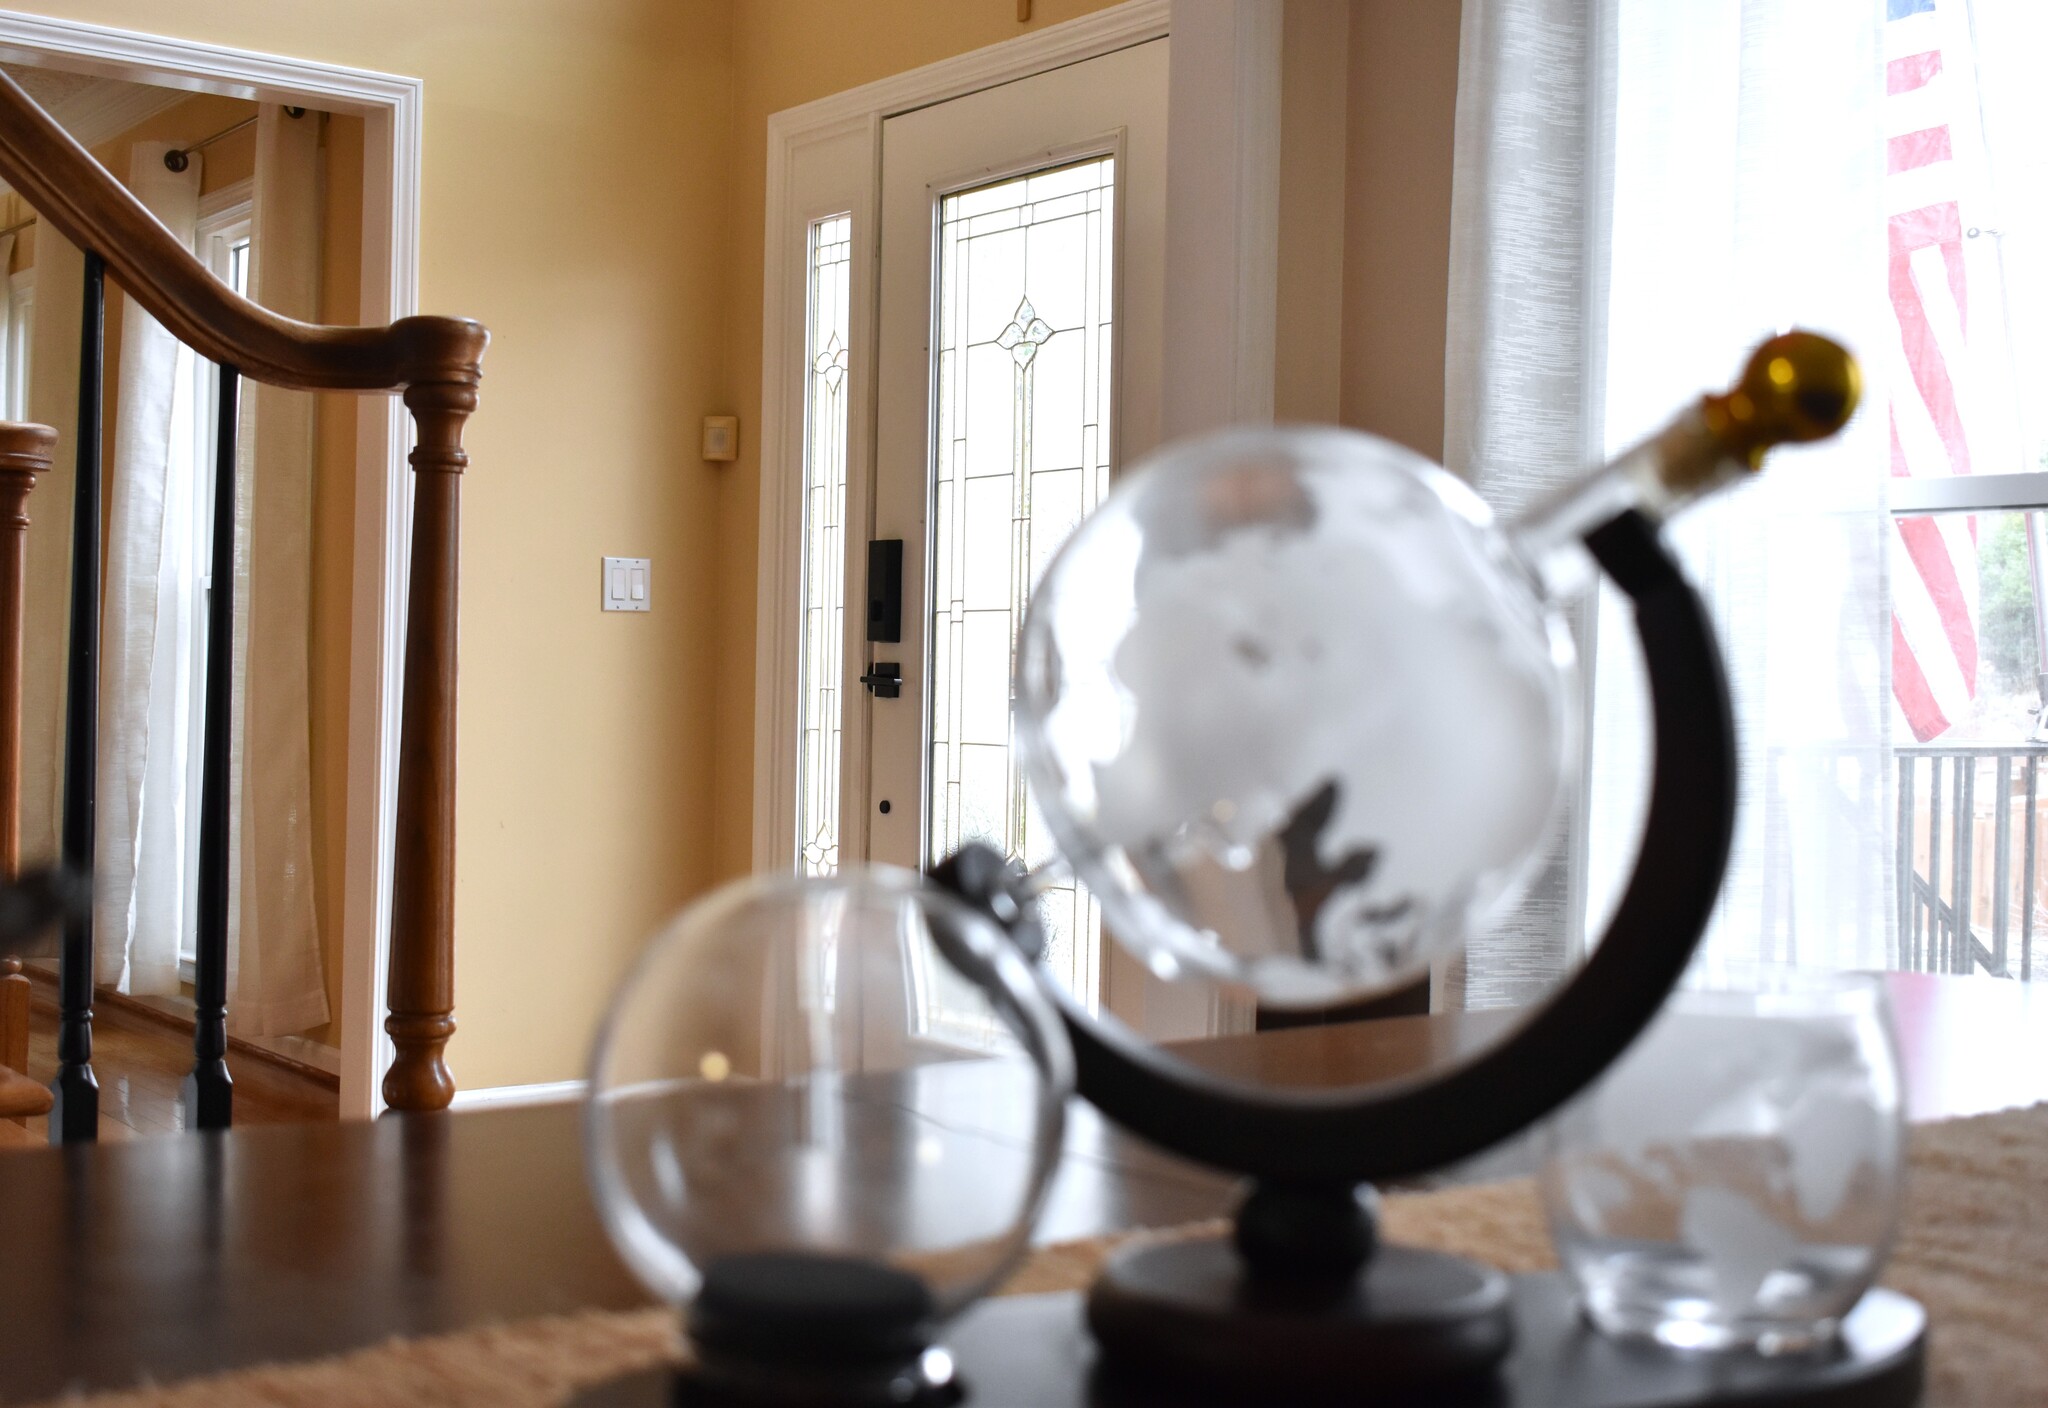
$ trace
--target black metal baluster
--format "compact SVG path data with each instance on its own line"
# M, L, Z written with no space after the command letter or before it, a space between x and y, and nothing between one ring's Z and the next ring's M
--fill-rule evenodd
M229 893L229 779L234 606L233 586L239 377L235 367L218 367L211 567L208 619L199 833L195 994L195 1063L182 1088L187 1129L226 1129L232 1121L232 1081L227 1065L226 1025Z
M102 392L104 352L104 266L98 254L86 251L84 264L70 592L62 852L65 865L78 874L91 874L94 860L100 595ZM93 915L88 905L67 918L64 929L60 977L59 1069L51 1087L55 1099L48 1126L51 1143L97 1139L99 1087L91 1065L94 967Z
M1995 791L1997 811L1994 821L1994 878L1992 922L1993 940L1987 966L1995 976L2008 977L2008 935L2010 904L2009 889L2011 878L2011 755L2001 752L1995 758Z
M1943 797L1942 758L1937 754L1930 758L1931 780L1929 791L1930 830L1929 838L1928 914L1927 923L1918 971L1939 972L1937 957L1940 948L1941 918L1942 825Z
M2031 980L2031 940L2034 911L2037 781L2038 755L2030 754L2027 759L2025 802L2023 875L2022 886L2020 979L2024 982Z
M1915 762L1911 755L1901 754L1898 758L1898 825L1897 881L1899 897L1898 928L1888 966L1899 968L1911 968L1909 955L1914 917L1914 854L1913 845L1915 822L1913 803Z
M1974 943L1973 906L1974 862L1974 792L1976 761L1974 755L1957 758L1956 812L1955 907L1946 972L1965 975L1970 971L1971 949Z

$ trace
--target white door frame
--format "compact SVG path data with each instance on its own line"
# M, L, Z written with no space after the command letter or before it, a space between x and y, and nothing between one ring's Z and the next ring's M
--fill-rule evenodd
M382 1030L389 942L406 584L412 512L409 424L396 395L364 395L357 399L357 450L347 763L348 785L342 935L344 962L341 1115L366 1118L382 1110L380 1084L392 1050ZM0 60L355 115L365 120L361 323L378 326L417 312L422 82L412 78L53 18L0 11Z
M1226 422L1270 420L1277 277L1281 0L1129 0L1121 5L778 113L769 118L765 227L753 869L785 872L795 865L799 610L803 541L800 473L805 411L800 365L806 314L805 260L799 219L824 213L800 209L796 173L807 151L839 142L854 215L853 343L849 371L861 390L850 405L848 518L857 522L853 481L867 469L873 390L873 216L879 205L882 121L891 116L1166 36L1175 36L1169 102L1168 287L1219 287L1223 291L1169 316L1163 432L1168 439ZM849 567L863 536L847 531Z

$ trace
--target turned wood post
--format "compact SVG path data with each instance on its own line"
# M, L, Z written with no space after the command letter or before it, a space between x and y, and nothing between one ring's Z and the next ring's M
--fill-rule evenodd
M17 879L20 863L23 675L28 518L27 501L37 475L50 469L55 443L55 430L41 425L0 422L0 879Z
M479 401L476 381L468 380L414 383L403 394L418 430L411 458L415 480L396 819L392 925L385 1025L397 1051L381 1087L387 1106L400 1111L440 1110L450 1104L456 1087L444 1059L444 1048L455 1027L453 1012L459 488L467 456L460 443L465 421Z

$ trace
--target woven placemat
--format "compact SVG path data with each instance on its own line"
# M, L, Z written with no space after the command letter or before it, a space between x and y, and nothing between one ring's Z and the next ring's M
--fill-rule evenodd
M2031 1109L1919 1127L1910 1139L1911 1182L1903 1233L1883 1280L1926 1304L1933 1320L1928 1408L1999 1408L2048 1404L2048 1104ZM430 1408L545 1408L594 1383L671 1360L676 1353L674 1313L657 1309L548 1318L378 1346L330 1359L259 1367L185 1382L68 1400L75 1408L376 1408L398 1403ZM1555 1265L1534 1190L1525 1180L1389 1197L1384 1208L1388 1240L1471 1256L1510 1271L1539 1271ZM1004 1295L1084 1288L1109 1252L1131 1238L1113 1237L1050 1246L1035 1252L1004 1287Z

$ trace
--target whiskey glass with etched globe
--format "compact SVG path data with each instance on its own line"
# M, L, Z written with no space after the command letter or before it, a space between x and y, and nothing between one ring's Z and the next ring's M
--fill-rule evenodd
M1688 1349L1744 1346L1780 1353L1824 1345L1872 1284L1888 1253L1903 1201L1903 1149L1900 1078L1883 986L1874 975L1765 970L1736 988L1682 990L1632 1051L1550 1125L1542 1191L1554 1242L1589 1319L1602 1330Z

